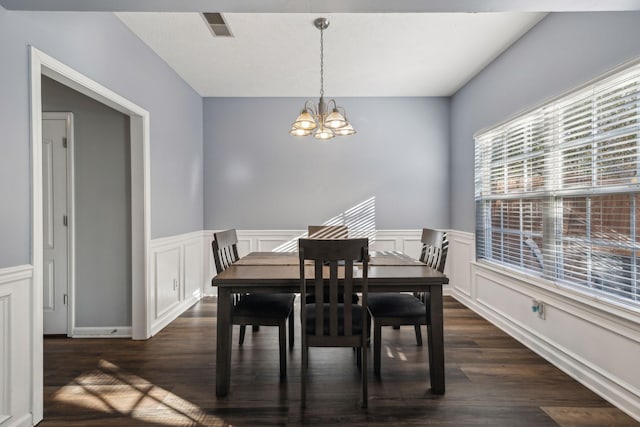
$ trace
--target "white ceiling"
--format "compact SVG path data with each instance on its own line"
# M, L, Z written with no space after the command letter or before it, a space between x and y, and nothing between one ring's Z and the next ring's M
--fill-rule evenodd
M112 11L202 96L232 97L293 96L309 97L319 95L319 31L311 24L317 16L329 17L332 23L325 33L325 91L327 96L450 96L549 12L592 11L623 11L640 10L640 0L261 0L0 0L0 5L9 10L50 11ZM212 37L201 16L200 11L223 13L234 35L232 39Z
M223 15L234 37L214 37L199 13L119 12L118 17L202 96L221 97L264 97L295 96L306 97L319 94L320 84L320 32L313 26L313 20L319 16L329 17L330 25L325 32L325 92L327 96L447 96L454 93L491 61L546 15L542 13L505 12L501 13L411 13L306 14L296 13L229 13Z

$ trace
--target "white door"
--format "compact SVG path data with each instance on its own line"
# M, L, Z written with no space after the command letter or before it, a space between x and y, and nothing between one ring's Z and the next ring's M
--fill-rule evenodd
M68 334L68 310L69 280L70 274L68 254L69 242L68 226L69 222L68 211L68 151L71 113L43 113L42 128L42 144L43 210L43 328L44 334Z

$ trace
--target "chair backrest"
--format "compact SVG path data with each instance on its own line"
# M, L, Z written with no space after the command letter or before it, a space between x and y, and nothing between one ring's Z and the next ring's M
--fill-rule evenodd
M353 336L352 323L353 303L351 298L354 288L353 281L354 262L362 262L362 309L365 314L367 307L368 283L368 239L364 238L357 239L299 239L300 281L301 301L306 301L307 285L306 287L305 260L314 260L314 290L316 295L325 295L325 288L328 288L329 301L324 304L315 304L315 337L323 336L332 338ZM301 308L302 319L306 319L306 303L302 303ZM302 321L303 334L306 334L306 320ZM366 314L362 316L364 332L366 325ZM344 274L339 275L340 267L344 262ZM326 319L324 306L329 306L328 315ZM343 309L343 316L340 316L339 304ZM325 334L326 329L329 333Z
M238 241L236 231L235 229L214 233L214 239L212 242L212 249L217 273L220 273L228 268L228 267L239 259L237 248Z
M348 227L345 225L308 225L308 234L309 238L320 239L331 239L348 238Z
M423 246L421 252L420 261L441 272L444 272L448 249L448 240L447 233L443 231L435 230L424 228L422 234L421 242Z

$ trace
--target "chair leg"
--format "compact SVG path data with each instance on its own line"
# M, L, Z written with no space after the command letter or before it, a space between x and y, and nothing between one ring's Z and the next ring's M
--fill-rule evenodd
M368 404L368 385L367 358L368 360L367 353L367 348L366 337L363 337L362 346L361 348L362 356L361 380L362 384L362 397L361 408L367 408Z
M260 328L260 325L252 325L252 332L258 332Z
M240 325L239 342L240 347L243 343L245 338L246 330L246 325Z
M286 349L287 334L285 320L282 320L278 328L279 330L279 347L280 369L280 377L285 379L286 375L286 360L287 356Z
M416 324L415 326L414 324L416 340L417 346L421 346L423 345L420 324Z
M381 366L381 325L374 320L374 369L374 374L378 377L380 377Z
M306 345L306 341L304 337L302 339L302 357L301 366L302 370L301 377L301 407L306 409L306 386L307 380L308 358L308 348Z
M289 348L291 351L294 347L295 324L294 322L295 316L295 315L293 311L289 314L288 318L289 332Z
M356 363L359 370L362 370L362 348L355 348L356 354Z
M394 325L393 328L395 330L399 330L400 328L400 326L398 325Z

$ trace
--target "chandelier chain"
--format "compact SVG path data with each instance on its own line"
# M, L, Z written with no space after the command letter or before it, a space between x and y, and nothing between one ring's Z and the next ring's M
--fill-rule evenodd
M324 82L323 75L324 56L323 51L324 51L323 44L323 34L324 30L321 26L320 31L320 84L320 94L322 98L324 95L324 90L323 86Z

